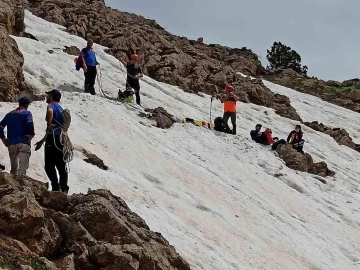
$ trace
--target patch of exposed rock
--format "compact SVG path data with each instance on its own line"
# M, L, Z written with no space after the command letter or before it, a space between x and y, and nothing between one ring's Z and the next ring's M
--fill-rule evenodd
M345 129L339 128L333 128L326 126L322 123L318 123L317 121L312 121L314 122L304 122L305 125L317 131L327 134L333 138L339 145L344 145L349 147L350 148L360 152L360 146L359 144L355 144L349 134Z
M81 194L67 196L60 192L53 192L47 191L45 184L25 176L15 176L5 173L0 173L0 265L9 269L132 269L190 269L189 265L176 251L160 233L152 232L143 219L131 211L122 199L113 195L110 191L104 190L89 191L87 195ZM28 268L35 265L39 268Z
M1 57L0 66L0 101L15 101L18 99L20 91L26 90L22 68L24 61L23 56L18 47L14 39L9 36L9 34L14 35L22 35L24 30L24 11L21 5L17 5L17 1L13 0L1 0L0 5L0 53Z
M80 52L80 49L76 46L65 46L65 49L63 49L63 53L64 52L70 55L79 56Z
M82 153L84 154L86 158L83 160L86 162L93 165L98 167L99 168L103 170L108 170L108 165L107 167L104 163L104 161L94 154L88 152L87 150L83 149L82 148Z
M334 176L335 172L328 169L327 164L323 161L318 163L314 163L312 158L310 154L306 153L301 153L291 148L289 149L286 144L282 144L277 147L276 151L279 155L284 161L287 167L292 169L317 175L324 177L330 176ZM322 180L323 183L326 183L325 180Z
M354 79L345 81L341 83L333 80L327 81L317 79L301 75L297 73L291 69L278 69L274 70L263 70L263 74L260 76L264 79L283 86L288 87L301 92L319 97L325 101L347 108L356 112L360 112L360 91L355 89L353 90L347 95L342 94L331 91L329 91L329 87L340 87L359 86L360 84L359 79Z
M144 110L148 113L140 113L139 115L142 117L150 119L155 121L156 123L156 127L164 129L168 129L169 128L176 122L173 116L167 112L164 108L160 107L153 109L146 109Z
M202 92L214 95L223 91L226 82L231 82L238 72L253 76L262 74L263 67L257 56L247 48L235 49L215 44L206 45L202 37L197 40L190 40L184 37L172 35L154 21L137 15L119 11L106 7L103 0L72 1L68 0L28 0L30 9L34 14L52 22L66 26L70 33L85 38L91 38L97 43L109 48L108 52L119 59L130 55L135 52L140 56L140 63L145 74L156 80L181 87L185 91L197 93ZM250 84L245 80L236 80L239 91L247 91L249 95L248 101L275 109L281 115L296 120L300 119L286 97L274 94L262 84ZM255 89L249 90L254 85Z

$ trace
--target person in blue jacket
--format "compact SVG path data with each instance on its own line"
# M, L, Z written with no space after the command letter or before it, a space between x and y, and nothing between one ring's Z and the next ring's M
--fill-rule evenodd
M35 135L34 126L33 120L31 112L27 110L30 104L30 99L25 96L19 99L19 104L18 108L6 114L2 121L0 123L0 137L3 143L8 149L11 164L11 168L10 173L13 174L26 175L26 171L29 166L29 162L31 154L31 141ZM7 137L5 137L4 130L7 127Z
M77 67L81 65L84 71L85 80L84 85L85 89L85 93L89 93L93 95L95 95L95 89L94 87L97 74L97 70L96 66L99 64L97 61L95 53L93 50L93 42L92 40L88 40L87 45L87 47L82 49L80 55L78 59L79 63L77 63Z

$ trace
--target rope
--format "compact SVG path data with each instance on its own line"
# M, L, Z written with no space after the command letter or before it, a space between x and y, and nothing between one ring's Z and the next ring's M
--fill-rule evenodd
M57 122L60 126L60 128L53 129L51 132L53 135L54 145L56 149L62 152L63 152L63 160L66 164L67 165L66 170L69 174L70 170L69 163L73 160L74 152L74 148L67 133L71 122L71 116L69 110L65 109L67 110L63 110L62 117L63 115L63 125L62 125L54 118L55 122ZM58 147L56 143L55 136L55 131L57 130L60 129L61 131L59 138L59 140L61 147Z

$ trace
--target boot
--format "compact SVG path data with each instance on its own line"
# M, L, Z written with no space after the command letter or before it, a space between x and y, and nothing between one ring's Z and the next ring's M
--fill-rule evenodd
M90 85L89 84L85 84L84 88L85 86L85 93L89 93L89 89Z

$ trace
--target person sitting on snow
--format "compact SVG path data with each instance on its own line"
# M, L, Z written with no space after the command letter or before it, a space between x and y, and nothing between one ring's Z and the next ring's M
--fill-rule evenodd
M250 135L253 141L254 141L261 144L268 144L266 136L267 135L263 132L261 132L262 125L261 124L257 124L255 127L255 130L251 130Z
M230 85L226 85L225 90L226 94L225 95L220 97L220 101L224 104L224 110L223 121L226 132L229 133L236 134L236 104L240 99L234 93L234 87ZM232 126L233 128L231 133L228 123L229 118L231 118Z
M304 153L303 148L303 147L305 140L301 138L303 138L303 133L300 125L296 125L294 130L290 132L289 137L288 135L287 142L290 144L292 144L292 148L298 151L299 152Z
M282 144L286 144L286 141L284 139L280 139L280 141L278 137L274 137L273 140L273 144L272 142L271 148L272 150L276 150L279 145Z

